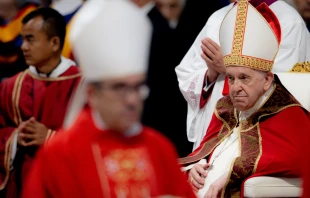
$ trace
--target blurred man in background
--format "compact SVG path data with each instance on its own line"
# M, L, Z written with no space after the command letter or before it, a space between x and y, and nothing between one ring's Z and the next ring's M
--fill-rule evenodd
M177 25L182 12L186 2L185 0L156 0L156 5L165 18L168 20L169 24L172 29L176 28Z
M303 18L306 24L309 31L310 31L310 0L294 0L294 2L296 6L297 11L298 11Z
M20 48L22 43L22 39L20 35L22 24L21 22L23 18L37 7L39 2L34 0L30 1L10 0L1 0L0 3L0 81L6 78L10 77L27 68L22 52Z

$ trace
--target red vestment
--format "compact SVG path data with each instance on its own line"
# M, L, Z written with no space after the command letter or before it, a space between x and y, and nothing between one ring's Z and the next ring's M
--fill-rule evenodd
M243 197L243 183L248 179L252 177L266 175L280 177L301 177L301 168L300 157L298 154L300 145L304 139L308 138L310 126L307 116L308 112L302 108L298 102L283 86L275 75L276 81L276 88L270 97L261 108L251 115L246 121L239 124L241 129L239 132L240 156L236 158L233 162L229 172L226 185L222 192L222 197L230 197L234 195ZM179 159L180 164L187 165L197 162L201 159L206 158L208 159L216 147L227 137L232 133L238 122L238 112L233 106L229 96L219 100L216 106L215 112L205 137L198 148L187 157Z
M36 196L36 198L55 197L55 198L80 197L105 197L134 197L132 198L156 197L162 195L170 195L190 198L195 196L177 162L177 155L172 145L168 140L153 129L144 126L140 134L130 137L126 137L116 132L108 130L100 130L95 126L90 109L85 108L80 114L73 127L67 131L64 131L52 140L39 152L34 165L25 186L22 197L26 198Z
M299 153L301 159L301 163L303 166L302 178L303 180L303 191L302 198L309 198L310 196L310 167L310 162L309 141L309 136L305 138L301 145ZM310 113L309 115L309 123L310 121ZM307 130L310 131L310 129Z
M41 78L31 73L28 69L4 81L0 85L0 170L0 189L3 194L7 194L7 197L16 197L16 186L18 190L32 164L32 160L36 152L37 148L19 148L14 161L14 170L10 172L10 160L13 138L20 123L27 120L32 117L44 125L51 130L58 130L62 125L70 97L80 80L80 74L77 66L71 66L62 74L56 78Z

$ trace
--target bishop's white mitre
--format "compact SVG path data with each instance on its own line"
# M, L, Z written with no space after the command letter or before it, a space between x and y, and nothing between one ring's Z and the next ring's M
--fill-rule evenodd
M69 37L73 48L73 53L81 68L83 79L83 83L79 86L70 103L64 123L64 128L71 126L74 122L77 116L86 103L86 88L88 82L96 82L118 77L123 77L135 74L143 74L147 71L151 37L152 31L151 23L145 14L133 2L126 0L89 0L83 6L77 14L73 22Z

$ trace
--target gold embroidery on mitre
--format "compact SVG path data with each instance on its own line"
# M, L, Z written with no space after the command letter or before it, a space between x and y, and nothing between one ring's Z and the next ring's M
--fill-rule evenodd
M227 66L234 65L250 67L251 68L266 71L271 71L273 66L274 61L270 61L262 59L244 55L228 55L224 56L224 65Z
M310 61L305 61L307 62L297 63L296 63L290 71L291 72L296 72L305 73L309 73L310 71Z
M244 40L244 36L245 32L247 15L249 3L248 0L241 0L239 1L238 2L237 13L235 25L234 35L232 49L231 54L229 55L224 56L224 65L227 66L234 65L243 66L247 67L264 71L271 71L273 66L273 61L266 60L249 56L243 55L242 56L242 51Z
M244 38L244 34L246 25L246 21L248 6L248 1L246 0L240 0L238 3L236 20L235 24L235 28L233 42L232 54L235 55L241 55L242 53L242 49Z

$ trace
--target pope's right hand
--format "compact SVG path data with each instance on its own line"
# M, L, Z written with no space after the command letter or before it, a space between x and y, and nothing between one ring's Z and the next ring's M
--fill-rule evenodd
M192 187L195 193L196 193L200 190L199 189L203 188L205 181L206 178L208 174L206 170L207 170L210 165L211 164L208 163L204 164L195 164L191 170L190 169L189 176L189 180L190 184Z

